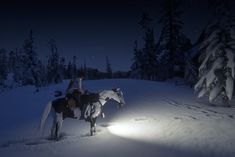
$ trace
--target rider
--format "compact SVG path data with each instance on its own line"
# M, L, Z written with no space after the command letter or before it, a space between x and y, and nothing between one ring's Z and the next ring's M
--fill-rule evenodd
M84 78L84 73L82 72L80 72L78 76L78 78L74 78L71 80L70 81L70 82L67 88L66 93L67 94L73 94L71 93L75 90L73 89L77 89L82 95L84 92L84 91L82 87L82 81Z
M70 82L67 88L66 92L66 96L68 99L69 101L71 98L75 98L77 103L77 106L80 106L81 110L83 106L83 104L81 102L81 95L84 94L84 91L82 87L83 87L82 84L82 80L83 80L85 75L84 74L83 72L80 72L78 76L78 78L73 78ZM83 111L80 118L80 119L83 118Z

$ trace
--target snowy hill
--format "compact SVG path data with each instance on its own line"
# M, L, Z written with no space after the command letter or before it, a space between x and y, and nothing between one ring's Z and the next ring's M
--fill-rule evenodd
M235 157L235 108L226 108L218 106L210 106L205 101L196 98L192 89L184 86L176 86L170 82L165 83L157 82L134 80L108 80L84 81L84 87L90 91L98 91L104 89L110 89L115 87L119 87L123 90L127 105L121 109L116 109L116 105L112 102L105 105L106 119L99 118L97 124L98 133L90 138L89 133L89 123L73 119L66 119L62 130L64 137L61 141L53 142L43 140L37 129L42 111L48 101L54 99L54 90L63 90L67 87L68 81L64 81L64 83L43 88L37 93L34 92L35 88L30 86L18 88L0 93L1 106L0 123L0 157L19 157L23 156L46 157L66 157L80 156L83 157L93 156L100 157L121 157L130 156L141 157L145 156L170 157L178 156L183 157L197 157L201 156L212 157ZM51 120L50 118L44 131L43 137L49 136Z

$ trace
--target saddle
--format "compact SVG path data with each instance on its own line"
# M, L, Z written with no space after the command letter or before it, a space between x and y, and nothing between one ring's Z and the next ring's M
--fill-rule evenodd
M81 95L81 100L82 104L91 104L99 101L99 96L100 98L99 94L95 93L87 93L89 94L85 94Z

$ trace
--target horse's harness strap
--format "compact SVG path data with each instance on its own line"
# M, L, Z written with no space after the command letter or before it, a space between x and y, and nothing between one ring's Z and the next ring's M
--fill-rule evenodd
M101 98L97 101L102 105L100 106L103 106L101 102L100 103L100 99L105 100L103 101L107 101L111 99L108 97L104 98L106 99Z

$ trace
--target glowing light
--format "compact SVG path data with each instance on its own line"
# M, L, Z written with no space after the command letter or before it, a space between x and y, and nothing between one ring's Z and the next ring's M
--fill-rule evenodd
M143 141L154 142L153 139L154 136L155 138L155 139L161 136L161 132L162 132L160 125L156 126L151 124L150 120L146 119L147 120L140 121L132 120L121 122L117 122L108 127L109 132L117 136Z
M142 133L143 133L143 128L141 128L135 125L131 124L124 124L126 123L122 124L122 123L120 124L115 124L109 127L108 128L111 133L119 136L133 136L131 137L139 135Z

